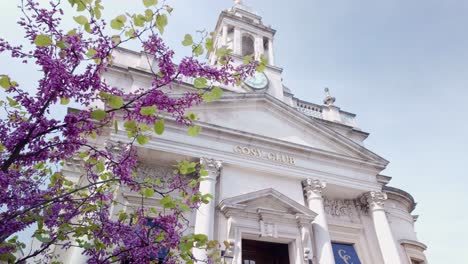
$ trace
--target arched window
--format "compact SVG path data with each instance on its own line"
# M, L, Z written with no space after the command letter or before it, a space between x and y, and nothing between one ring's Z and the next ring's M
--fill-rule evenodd
M242 53L241 51L242 56L245 56L254 54L255 51L254 46L254 38L248 35L243 35L242 38Z

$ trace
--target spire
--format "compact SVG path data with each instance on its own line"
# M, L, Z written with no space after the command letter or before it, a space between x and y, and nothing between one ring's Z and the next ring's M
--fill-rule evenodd
M242 3L243 5L242 0L234 0L235 4L238 5L242 5Z
M333 105L336 99L336 98L331 96L330 93L330 92L328 87L324 87L326 88L324 89L326 97L325 97L324 101L323 101L325 105Z

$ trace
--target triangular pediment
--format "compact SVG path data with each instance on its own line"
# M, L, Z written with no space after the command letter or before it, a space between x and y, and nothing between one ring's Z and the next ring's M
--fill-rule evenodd
M279 215L301 215L313 218L316 216L316 213L281 193L271 188L262 190L241 195L225 199L221 201L219 206L222 211L233 209L248 213L253 213L266 212Z
M246 132L246 134L258 135L264 137L290 143L294 145L306 147L354 158L376 162L385 165L389 162L359 144L312 118L308 117L286 104L267 94L230 94L217 101L195 108L195 111L198 115L200 122L237 131Z

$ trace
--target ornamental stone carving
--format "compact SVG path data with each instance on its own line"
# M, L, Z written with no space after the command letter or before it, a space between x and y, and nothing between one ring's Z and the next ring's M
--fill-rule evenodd
M137 177L138 179L143 181L148 178L155 179L160 179L162 187L169 185L168 184L173 178L174 172L173 174L174 168L166 166L151 165L143 163L139 163L138 162L136 171Z
M337 200L333 200L325 198L324 199L324 209L326 213L332 216L337 217L346 216L350 218L354 217L354 201L352 200L341 199Z
M386 193L382 192L378 192L372 191L365 194L364 195L365 198L368 204L368 207L373 210L376 209L382 209L384 205L384 201L388 198L387 197Z
M200 164L204 166L205 170L207 170L210 174L213 173L218 173L222 166L222 161L208 158L204 157L203 157L201 158L200 159Z
M303 189L306 196L306 198L316 197L319 196L321 197L322 193L322 190L326 187L326 183L319 180L308 178L310 179L303 180L302 183Z
M365 196L364 195L354 200L354 203L358 213L362 213L366 215L368 214L369 209L369 205Z
M130 144L119 141L107 140L104 145L104 146L106 150L115 154L118 154L128 150L130 146Z

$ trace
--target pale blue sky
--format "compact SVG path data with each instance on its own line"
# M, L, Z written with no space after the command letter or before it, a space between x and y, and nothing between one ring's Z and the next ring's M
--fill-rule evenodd
M328 86L337 98L336 104L346 110L357 114L359 127L371 133L365 145L391 162L384 174L393 177L391 185L409 191L419 203L414 213L420 215L416 228L420 241L428 245L427 257L432 264L460 263L468 261L468 198L468 174L466 168L468 164L468 122L468 0L390 0L386 1L364 0L355 1L343 0L301 0L289 1L267 0L246 0L247 4L255 8L263 17L263 21L278 30L275 41L276 64L284 68L284 82L299 97L319 104L323 96L323 87ZM182 0L169 2L175 7L166 36L172 46L181 52L179 44L185 33L191 33L199 29L213 30L220 11L231 6L232 2L228 0ZM21 41L22 34L12 20L19 14L15 9L16 1L0 0L0 7L2 11L0 36ZM22 78L33 76L29 70L1 55L0 73L10 73L22 83ZM139 1L121 0L103 0L108 14L114 14L118 10L134 9Z

